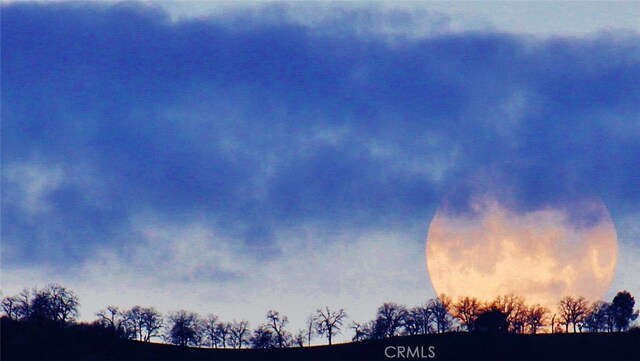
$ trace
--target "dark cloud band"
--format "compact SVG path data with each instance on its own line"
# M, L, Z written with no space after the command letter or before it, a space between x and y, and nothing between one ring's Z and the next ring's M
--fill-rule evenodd
M451 204L464 211L467 197L476 191L471 180L480 176L489 181L489 191L509 199L517 211L549 207L568 207L585 198L600 197L609 205L635 211L640 203L640 109L640 44L638 34L599 34L591 37L538 40L496 33L439 33L425 38L401 39L377 38L374 31L363 35L346 25L337 37L334 31L274 21L241 28L240 21L192 20L174 23L160 10L136 5L16 4L3 7L2 98L2 239L12 252L2 254L6 263L83 261L97 246L124 247L137 236L130 233L132 216L145 212L178 222L199 217L255 251L254 258L268 251L276 231L308 222L338 230L402 229L421 221L426 224L443 196L453 191L461 198ZM47 183L47 173L56 168L64 175L61 181ZM25 198L38 196L39 211L25 207ZM24 166L37 174L25 177Z

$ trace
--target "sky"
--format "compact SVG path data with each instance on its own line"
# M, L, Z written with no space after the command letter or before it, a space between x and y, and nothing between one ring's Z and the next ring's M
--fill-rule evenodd
M597 199L605 204L615 225L619 244L618 262L608 298L624 288L639 296L640 292L640 51L640 2L443 3L261 3L163 2L40 3L15 1L2 3L1 104L2 126L1 285L3 295L12 295L27 287L59 282L79 294L82 319L92 320L97 310L111 304L154 306L163 312L181 309L217 314L224 320L247 319L253 327L264 321L271 308L289 316L291 332L301 328L308 314L323 306L344 308L352 320L365 321L373 318L377 307L389 300L413 307L435 296L425 265L425 241L430 221L445 198L454 212L466 212L474 193L487 192L520 213L551 209L565 211L578 226L590 217L580 206L584 200Z

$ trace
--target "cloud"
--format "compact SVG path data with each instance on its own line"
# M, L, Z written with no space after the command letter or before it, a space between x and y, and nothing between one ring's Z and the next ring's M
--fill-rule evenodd
M412 37L395 33L398 23L414 19L409 13L351 9L315 23L293 22L286 10L237 10L229 21L214 17L174 21L159 7L136 4L3 4L2 39L2 211L3 269L41 269L53 275L72 274L96 264L96 253L107 253L118 265L160 246L157 257L185 272L178 277L154 275L163 282L208 279L233 284L276 262L283 262L294 253L326 248L354 254L364 235L393 234L365 244L379 253L395 247L422 248L427 226L441 200L454 193L452 209L465 212L472 195L489 192L514 210L524 212L547 208L572 210L576 224L594 216L575 206L594 198L603 199L616 219L639 211L640 97L640 48L637 33L612 31L583 37L538 39L504 33L447 31L448 19L433 13L428 30ZM185 234L163 226L195 227ZM296 280L274 278L273 282L285 284ZM137 264L141 272L156 265ZM237 24L251 18L251 27ZM193 250L205 250L200 260ZM314 229L312 237L302 229Z
M227 2L205 3L201 2L177 3L166 2L158 5L167 11L172 20L179 22L191 19L210 20L235 28L288 25L303 27L310 31L341 38L345 34L354 35L364 38L383 38L389 41L395 41L404 38L414 38L428 36L450 31L451 17L443 12L432 10L420 3L386 3L382 2L367 3L324 2L290 3L266 1L249 3L243 2Z
M27 278L39 286L52 281L62 283L80 295L82 319L92 320L95 312L111 304L127 308L137 304L154 306L165 313L182 307L203 314L214 313L224 320L249 319L253 328L264 321L268 309L277 309L291 318L290 331L302 328L308 315L319 307L345 308L352 319L362 321L372 318L379 305L394 298L399 291L403 293L405 303L418 304L427 299L428 281L424 268L424 260L421 245L402 245L402 235L397 233L331 234L337 246L327 247L327 243L318 241L317 235L325 232L312 226L285 231L278 235L278 254L257 262L247 255L246 249L233 240L222 237L214 228L198 222L182 225L150 219L138 219L136 228L140 235L138 242L130 244L120 252L107 248L98 249L91 263L85 263L76 274L53 277L39 270L27 269L3 269L3 289L6 294L15 294L24 286L22 282ZM344 341L350 337L346 327Z
M460 2L391 2L387 1L365 2L284 2L265 1L243 2L223 2L182 1L159 3L174 20L194 18L214 18L218 21L235 17L242 13L253 22L288 22L318 29L322 25L335 26L339 29L360 30L359 34L367 33L379 36L396 36L413 37L445 32L494 31L547 37L564 36L583 36L600 30L623 29L639 29L636 19L640 13L640 5L629 2L612 8L606 4L593 2L588 4L532 2L515 6L509 3L493 2L466 3Z

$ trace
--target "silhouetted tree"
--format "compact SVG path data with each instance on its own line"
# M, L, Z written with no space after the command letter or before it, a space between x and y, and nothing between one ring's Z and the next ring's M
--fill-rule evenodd
M2 309L9 319L14 320L18 320L20 317L20 301L18 296L11 296L2 298Z
M160 337L160 332L163 326L163 319L162 314L152 307L142 307L137 305L126 312L126 316L132 325L137 339L148 343L152 337Z
M31 310L32 295L38 291L35 288L33 289L24 288L18 295L12 296L11 304L12 308L12 312L16 320L27 320L30 318Z
M417 307L407 310L403 323L403 330L402 334L407 335L414 335L421 334L422 322L422 316Z
M359 341L377 339L381 339L382 337L381 335L377 335L375 331L375 327L376 323L375 320L369 320L369 321L362 323L353 322L350 328L354 330L354 336L352 339L352 341Z
M508 332L507 314L501 310L494 307L488 309L480 312L475 322L474 328L474 332L502 333Z
M135 338L135 333L128 320L125 312L120 311L118 307L114 306L107 306L106 308L97 312L96 315L98 318L98 323L104 327L108 328L119 337L124 339Z
M269 310L266 316L268 321L267 325L275 334L277 338L278 344L280 348L284 347L286 332L284 331L284 327L288 322L288 318L285 316L281 316L278 311L273 310Z
M357 342L365 339L366 338L366 334L362 324L355 321L352 321L350 328L354 331L354 335L352 339L352 341Z
M314 335L315 335L316 325L316 317L312 314L310 315L309 315L306 321L305 330L305 334L307 339L308 345L309 346L310 346L311 340Z
M468 331L485 332L529 332L534 334L547 325L549 310L538 304L527 307L522 298L514 295L500 296L484 307L476 298L462 297L454 304L443 294L424 305L407 310L404 306L390 302L385 303L377 310L375 319L364 323L352 322L350 328L354 330L353 341L405 335L414 335L434 332L442 333L450 330L455 317ZM310 315L304 328L293 335L284 329L289 319L273 309L266 314L267 324L259 325L251 334L247 321L228 323L218 322L218 316L210 315L204 321L195 313L182 310L170 313L167 319L165 341L181 346L199 346L207 339L211 347L226 347L241 348L249 343L252 348L280 348L296 345L303 348L305 341L309 344L314 333L327 337L330 346L334 335L339 333L347 316L343 309L332 311L327 307L316 310L316 315ZM558 313L551 316L551 332L568 332L571 324L574 333L584 327L592 332L628 330L631 322L638 317L638 311L634 310L635 300L628 291L617 292L612 302L596 302L589 306L584 298L565 297L558 303ZM41 289L25 289L19 295L2 298L2 311L12 320L23 320L46 326L68 326L74 323L78 315L78 298L74 293L57 284L51 284ZM110 335L106 328L122 338L133 338L146 342L158 336L164 324L163 316L152 307L135 306L126 312L114 306L109 306L95 314L99 320L76 329L90 329L103 335Z
M605 330L609 332L614 332L615 326L615 316L610 303L607 303L608 307L607 308L603 310L605 318Z
M598 301L593 303L586 313L584 320L584 324L589 331L594 332L598 332L607 330L607 323L608 315L610 311L610 304L602 301Z
M418 334L425 334L432 333L433 329L432 325L436 322L434 314L431 311L428 304L424 304L419 306L412 308L411 313L418 324Z
M529 329L529 333L536 334L539 328L543 327L546 323L546 317L549 312L548 308L544 307L539 304L535 304L527 308L525 316L525 322Z
M41 325L55 325L56 317L54 311L49 302L48 296L44 293L36 293L33 298L32 302L30 306L30 313L29 320L34 323Z
M29 320L38 324L45 325L53 325L65 327L74 322L79 315L78 310L79 305L78 298L73 292L57 284L50 284L40 290L34 289L30 302L29 309L26 313Z
M226 348L227 341L229 340L231 325L230 323L224 322L219 322L216 326L216 331L218 339L219 342L222 347L222 348Z
M107 306L106 308L97 312L96 315L98 318L98 323L102 325L107 328L111 329L115 333L117 333L118 326L121 322L118 317L122 317L122 321L124 321L124 317L117 306Z
M469 331L473 331L473 326L477 317L479 312L481 311L482 305L476 298L470 297L460 297L457 303L454 304L452 308L452 313L454 317L458 319L463 326Z
M391 302L387 302L377 309L375 329L374 332L382 337L391 337L397 335L404 323L407 313L406 307Z
M242 348L243 342L247 343L250 332L248 328L248 321L244 320L240 321L236 321L234 320L229 329L231 337L229 339L231 344L233 348Z
M156 337L160 336L160 332L164 324L164 320L162 314L152 307L142 308L143 329L144 331L144 337L143 341L150 342L151 337Z
M210 314L202 322L203 336L209 343L210 348L218 348L219 340L217 329L218 320L218 316Z
M142 310L142 306L134 306L129 310L125 311L126 318L131 325L133 329L135 335L134 339L141 341L143 340L143 327Z
M299 329L293 337L293 344L296 346L300 347L304 347L304 345L306 337L306 331L303 329Z
M199 346L202 338L202 327L201 320L198 314L184 310L179 310L169 314L166 339L172 344L185 347L186 346Z
M259 325L254 331L249 341L252 348L257 349L264 349L273 348L277 347L277 340L272 330L266 325Z
M65 327L74 323L79 314L78 309L79 305L78 298L75 293L57 284L50 284L41 289L25 289L15 296L2 298L2 308L5 314L10 318L14 320L26 320L38 324L46 326L56 326Z
M31 312L31 308L32 294L36 293L36 289L31 289L25 288L17 295L19 303L18 306L19 319L29 320Z
M555 312L551 318L550 325L551 329L551 333L556 333L561 332L560 325L561 327L561 322L558 321L558 316Z
M523 332L526 316L526 309L523 298L512 294L499 296L489 305L488 309L497 309L507 315L507 321L508 331L516 333L521 333Z
M631 321L635 320L638 316L638 311L634 312L635 298L626 290L617 293L613 299L610 308L615 326L617 331L623 331L627 329Z
M569 324L573 324L573 333L577 332L578 325L582 323L587 312L588 306L587 302L583 297L575 298L567 296L560 301L558 305L559 316L561 320L565 326L565 332L568 332L569 328Z
M435 299L430 300L427 307L433 318L436 324L436 329L438 333L446 332L450 330L453 319L450 313L451 303L451 299L442 293L440 296Z
M516 307L514 311L513 316L511 319L511 327L510 331L516 333L525 333L525 326L527 325L528 307L523 303L519 303Z
M338 311L330 311L329 307L325 307L325 309L317 309L317 331L319 335L326 335L330 346L332 343L332 337L340 332L340 328L347 316L343 308Z

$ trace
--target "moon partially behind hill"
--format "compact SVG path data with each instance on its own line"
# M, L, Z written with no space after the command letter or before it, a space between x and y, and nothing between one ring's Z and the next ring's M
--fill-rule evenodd
M523 297L528 304L540 303L555 311L558 301L565 296L583 296L592 301L602 299L609 288L615 271L618 247L616 231L608 211L602 202L596 201L586 202L580 206L598 216L584 223L562 210L548 209L526 212L514 212L491 198L472 202L470 212L449 212L441 207L436 213L429 227L426 246L427 269L434 289L438 294L444 293L456 300L462 296L471 296L483 301L489 301L500 295L512 293Z

